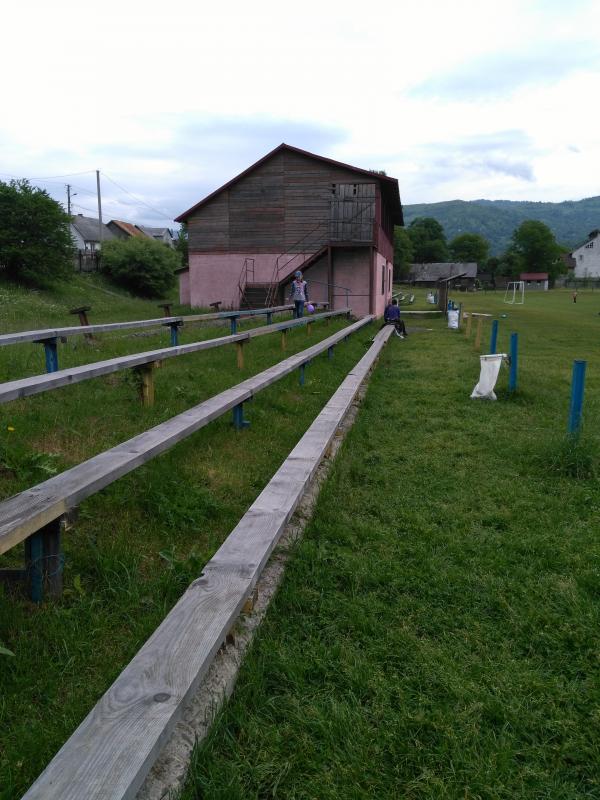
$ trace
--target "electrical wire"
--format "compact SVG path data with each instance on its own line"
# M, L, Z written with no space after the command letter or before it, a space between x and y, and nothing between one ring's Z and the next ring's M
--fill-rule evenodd
M104 172L100 174L127 194L151 210L158 214L163 218L172 218L177 216L170 211L166 212L165 209L160 210L152 206L140 198L129 191L124 187L118 183Z

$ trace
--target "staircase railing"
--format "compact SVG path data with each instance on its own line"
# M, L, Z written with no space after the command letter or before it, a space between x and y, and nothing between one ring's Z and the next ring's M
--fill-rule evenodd
M240 299L240 307L243 301L246 287L250 277L252 282L254 282L255 274L255 259L246 256L238 282L239 295Z

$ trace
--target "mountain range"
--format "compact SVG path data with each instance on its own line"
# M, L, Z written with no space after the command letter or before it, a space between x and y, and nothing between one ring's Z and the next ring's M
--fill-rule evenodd
M600 227L600 195L576 201L548 202L493 200L482 199L470 201L455 200L436 203L403 205L405 226L417 217L434 217L443 227L448 241L462 233L478 233L490 242L490 255L499 256L504 252L510 241L513 232L524 220L537 220L545 223L552 231L558 243L572 249L586 241L589 232Z

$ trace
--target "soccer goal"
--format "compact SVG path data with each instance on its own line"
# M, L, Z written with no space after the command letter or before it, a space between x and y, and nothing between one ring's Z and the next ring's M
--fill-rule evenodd
M525 285L525 281L517 281L513 282L508 282L505 293L504 302L510 304L524 304Z

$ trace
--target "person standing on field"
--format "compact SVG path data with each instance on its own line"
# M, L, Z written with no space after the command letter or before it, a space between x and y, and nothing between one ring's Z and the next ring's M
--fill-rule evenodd
M577 292L576 288L573 292L572 299L573 297L573 303L576 303L577 301Z
M290 300L294 302L295 307L294 312L294 318L301 318L304 313L304 306L308 299L308 294L307 283L303 279L301 271L296 271L294 279L291 285Z

